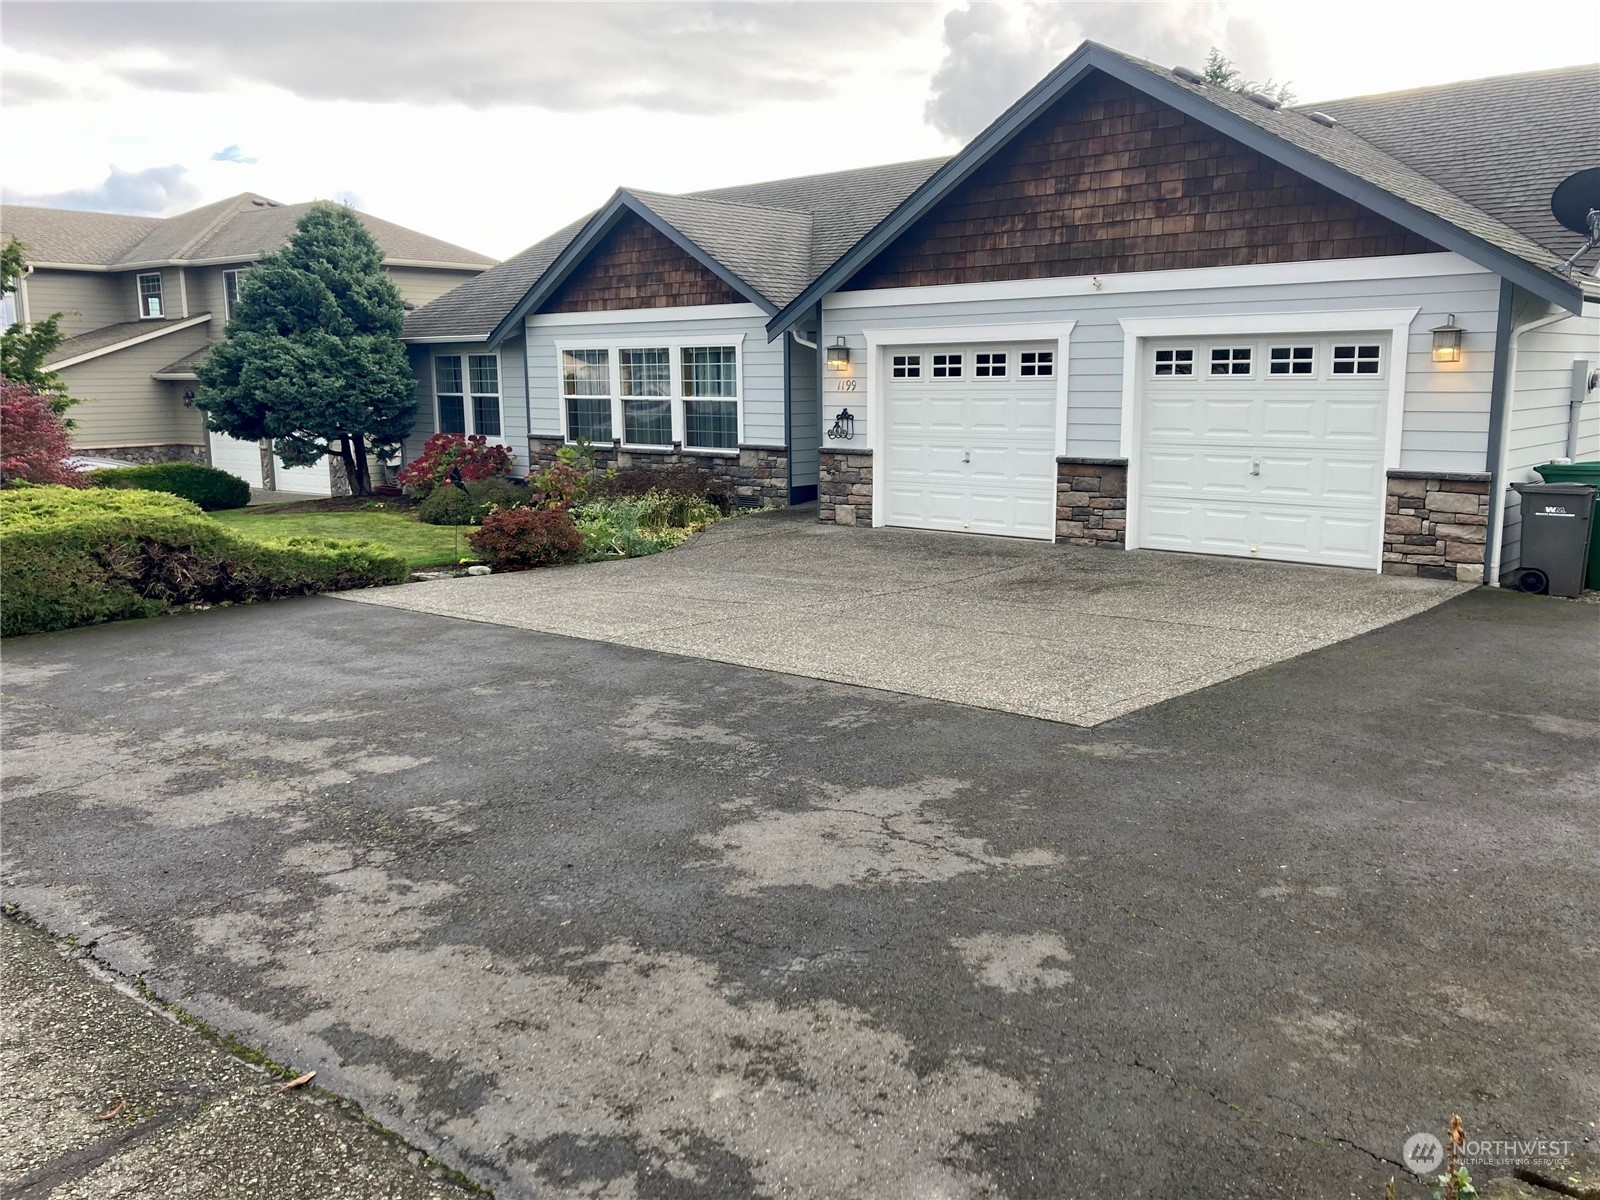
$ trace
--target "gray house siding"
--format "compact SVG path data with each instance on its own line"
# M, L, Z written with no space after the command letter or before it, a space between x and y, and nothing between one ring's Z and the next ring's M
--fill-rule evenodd
M1071 456L1111 458L1121 456L1123 319L1417 308L1406 350L1406 398L1399 465L1403 470L1484 471L1499 279L1453 256L1420 256L1433 264L1448 257L1460 273L1367 279L1341 279L1163 290L1154 280L1149 291L939 302L934 288L928 298L886 307L855 307L874 293L839 293L825 300L822 336L827 344L843 334L852 350L850 373L862 402L850 406L856 420L855 446L867 445L867 356L864 329L904 329L912 342L917 328L1075 321L1069 356L1066 451ZM1447 371L1432 363L1430 329L1452 313L1465 332L1463 362ZM831 393L822 415L824 425L830 420Z
M204 324L181 330L62 369L60 373L71 395L84 400L69 411L74 423L73 444L82 449L105 449L170 445L203 446L206 440L203 413L182 403L183 384L154 380L152 373L207 342Z
M138 314L135 301L126 277L120 274L77 271L36 270L25 279L29 321L39 321L57 312L62 312L61 329L65 336L72 337L111 325L136 319Z
M819 453L822 432L819 387L819 350L802 345L785 334L790 386L790 484L792 502L802 502L815 498L815 489L818 483Z
M439 430L434 384L433 358L438 354L463 355L495 353L499 356L500 399L502 431L498 437L490 437L489 442L509 446L514 458L513 473L525 473L528 465L528 438L526 375L522 340L512 337L491 352L481 343L459 343L410 346L409 356L417 383L417 415L411 432L403 446L402 460L407 463L420 456L428 439Z

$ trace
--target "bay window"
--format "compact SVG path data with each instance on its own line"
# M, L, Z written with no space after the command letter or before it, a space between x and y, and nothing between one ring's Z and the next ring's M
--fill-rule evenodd
M501 402L498 356L493 354L455 355L440 354L434 356L434 378L437 409L437 428L439 432L466 435L477 434L496 439L502 435Z

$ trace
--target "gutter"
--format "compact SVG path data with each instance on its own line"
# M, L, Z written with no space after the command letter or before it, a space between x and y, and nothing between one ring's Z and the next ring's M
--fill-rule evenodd
M1527 333L1566 319L1573 314L1565 309L1513 327L1510 322L1511 305L1516 285L1502 278L1499 321L1497 325L1496 359L1491 398L1490 433L1486 467L1492 474L1488 520L1490 550L1486 557L1484 584L1499 587L1503 546L1505 498L1509 441L1507 427L1514 410L1515 380L1520 338Z

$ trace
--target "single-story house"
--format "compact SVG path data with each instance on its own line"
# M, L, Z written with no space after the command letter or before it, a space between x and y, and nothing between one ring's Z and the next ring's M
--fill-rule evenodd
M819 502L821 520L1285 560L1492 582L1518 564L1517 483L1550 458L1600 453L1600 413L1589 393L1600 354L1600 292L1593 251L1550 213L1554 187L1600 160L1599 68L1588 65L1292 108L1087 42L954 157L679 195L620 189L604 207L411 314L405 327L421 386L412 457L432 430L491 433L535 470L563 444L587 439L608 465L698 470L726 480L750 503Z
M309 467L285 468L265 446L206 432L203 412L193 407L197 381L194 367L225 333L242 278L255 260L286 242L310 204L285 205L250 192L166 218L9 205L0 208L0 236L22 242L27 265L15 296L13 319L29 322L60 311L65 339L45 364L64 378L70 394L85 401L72 409L74 446L83 454L139 462L178 460L207 462L242 475L255 486L328 494L334 483L328 461ZM384 251L384 265L408 304L422 306L494 264L493 259L363 213L357 213Z

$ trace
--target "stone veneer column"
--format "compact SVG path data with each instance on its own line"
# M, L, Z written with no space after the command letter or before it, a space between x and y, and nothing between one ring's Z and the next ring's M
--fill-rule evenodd
M1383 573L1482 583L1488 526L1490 476L1483 473L1445 473L1391 470L1388 475L1383 560Z
M872 526L873 469L870 449L844 449L824 448L819 451L819 521L842 525Z
M1072 544L1124 548L1126 540L1127 462L1123 459L1068 457L1057 458L1056 541Z

